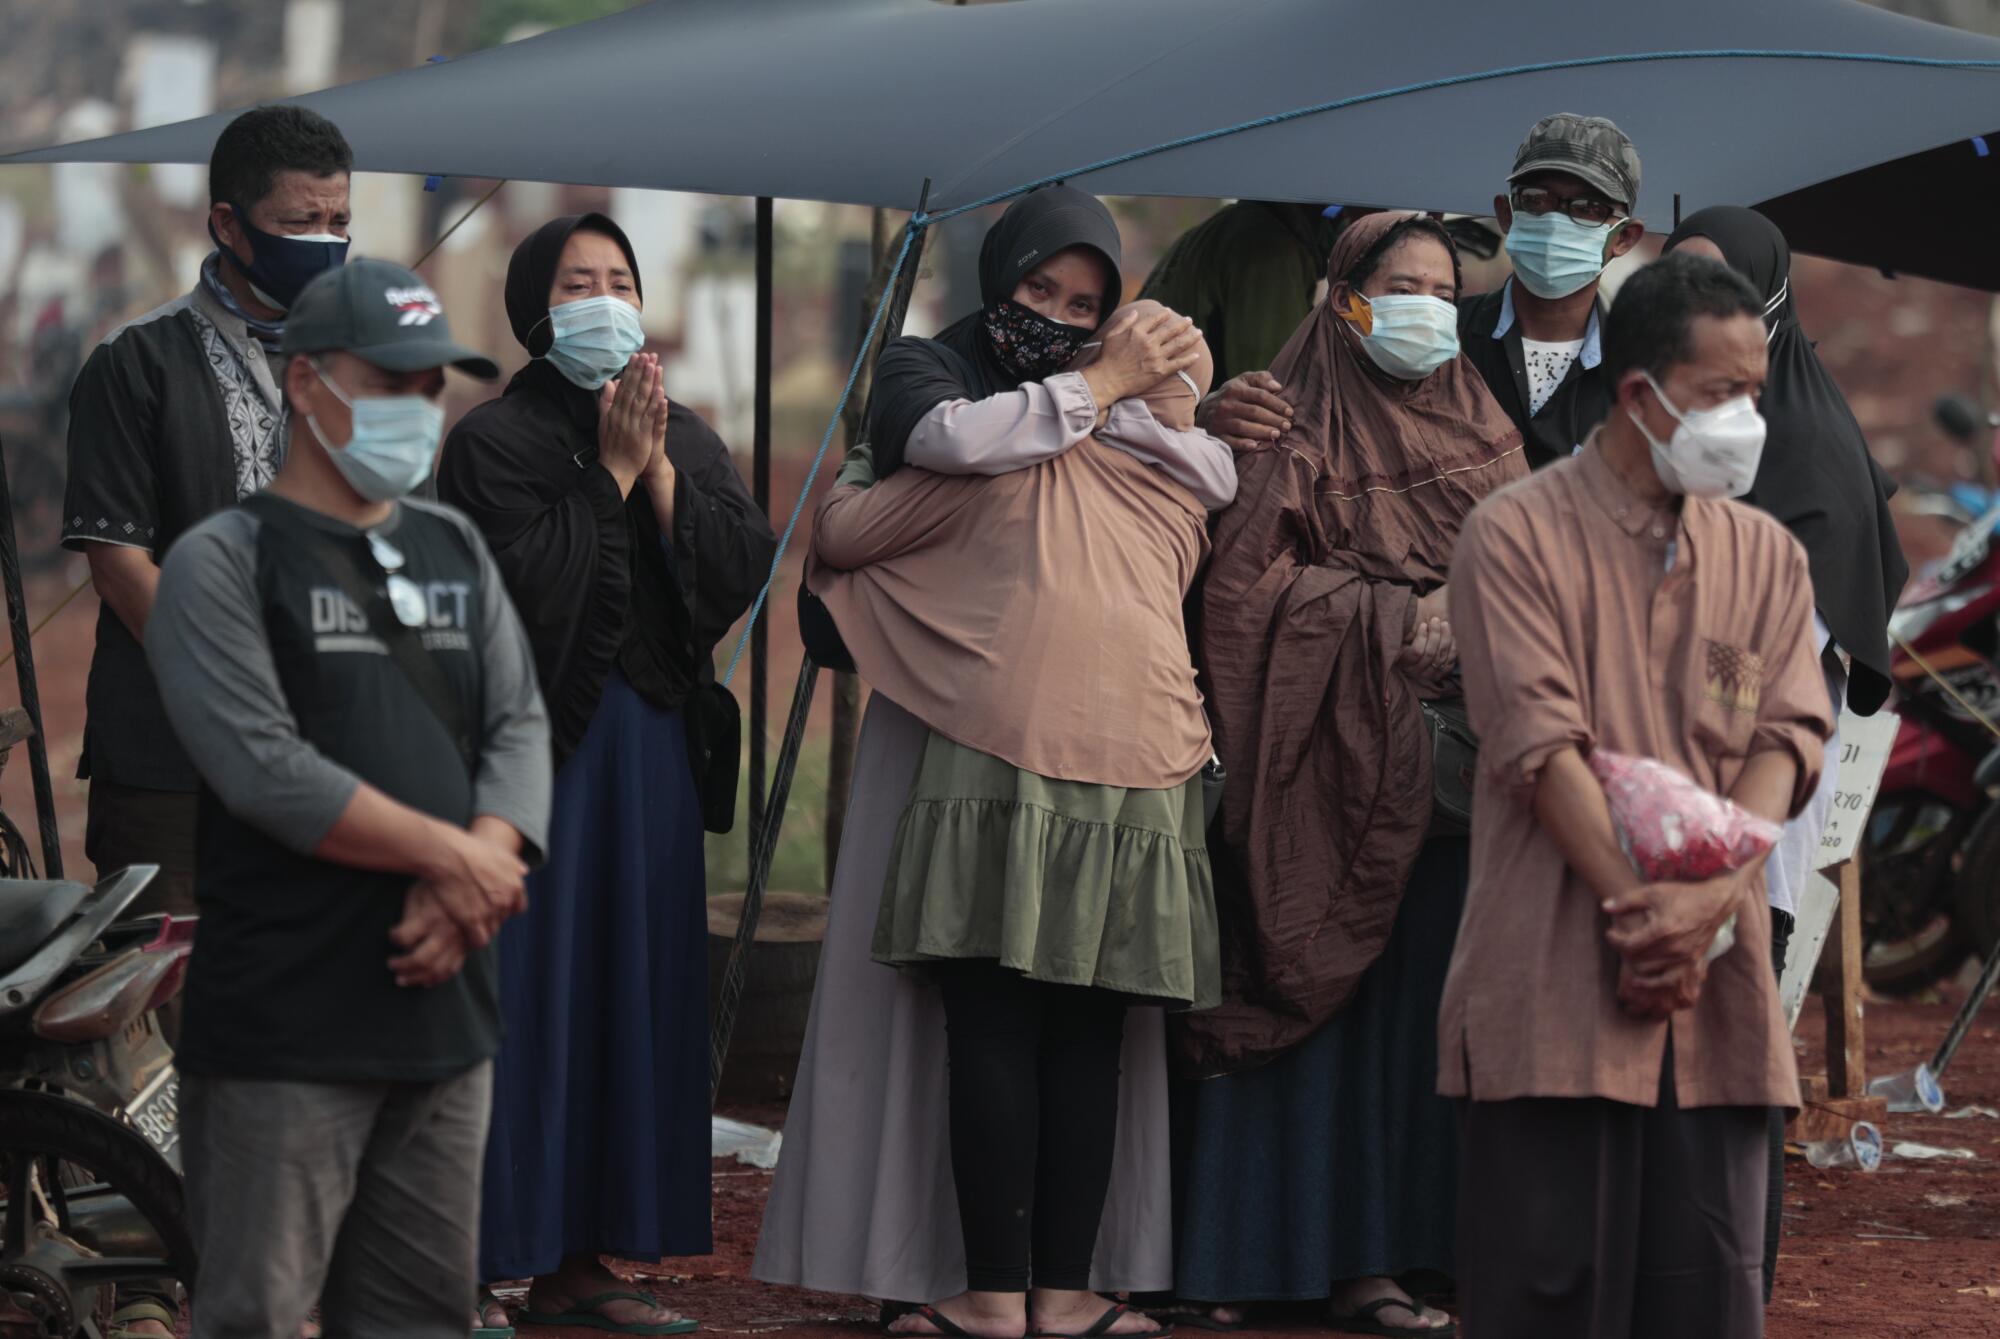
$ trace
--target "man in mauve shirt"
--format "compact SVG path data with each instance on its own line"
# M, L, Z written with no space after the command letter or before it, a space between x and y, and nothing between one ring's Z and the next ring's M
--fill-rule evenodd
M1466 1330L1482 1339L1559 1335L1614 1339L1692 1335L1733 1339L1761 1336L1766 1110L1799 1103L1793 1056L1765 953L1770 937L1761 863L1705 883L1645 885L1623 852L1587 758L1597 748L1656 759L1772 821L1795 815L1814 792L1832 719L1811 627L1813 602L1804 550L1775 519L1732 501L1753 479L1764 433L1754 405L1766 375L1765 335L1757 293L1717 262L1677 253L1629 279L1605 323L1605 365L1616 398L1609 418L1578 454L1490 498L1469 520L1454 560L1449 600L1472 720L1481 738L1469 897L1440 1015L1440 1092L1466 1099L1458 1256ZM1734 946L1711 963L1707 952L1730 915L1737 917Z

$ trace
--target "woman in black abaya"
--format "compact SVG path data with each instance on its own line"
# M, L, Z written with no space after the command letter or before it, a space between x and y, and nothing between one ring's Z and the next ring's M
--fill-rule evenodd
M740 481L724 444L696 414L665 399L657 358L641 353L639 273L628 239L608 217L590 214L556 219L522 242L509 267L505 303L516 336L532 357L499 398L471 410L444 446L439 496L467 513L485 534L532 641L558 762L548 864L530 878L529 909L499 939L506 1039L496 1067L494 1116L485 1167L481 1262L483 1280L534 1279L522 1324L583 1324L641 1334L681 1333L694 1325L626 1287L598 1259L603 1255L646 1261L710 1252L709 1078L703 809L734 800L702 789L703 759L737 753L732 710L710 667L715 643L748 607L769 567L776 540ZM506 1323L490 1295L482 1299L482 1327Z
M1764 297L1770 369L1759 407L1768 428L1756 481L1743 501L1766 511L1785 524L1807 549L1816 605L1815 636L1826 655L1829 693L1859 715L1872 715L1888 698L1891 687L1887 625L1909 573L1888 506L1896 487L1876 464L1847 402L1799 325L1789 286L1791 259L1788 243L1774 223L1749 208L1725 206L1701 210L1684 221L1668 240L1665 250L1690 249L1722 261L1747 278ZM1767 886L1772 906L1773 963L1780 975L1802 887L1817 867L1816 855L1838 777L1839 739L1835 733L1819 792L1804 813L1790 823L1767 865ZM1771 1294L1778 1248L1783 1178L1783 1114L1772 1115L1768 1212L1763 1269L1766 1301ZM1850 658L1844 670L1835 648Z

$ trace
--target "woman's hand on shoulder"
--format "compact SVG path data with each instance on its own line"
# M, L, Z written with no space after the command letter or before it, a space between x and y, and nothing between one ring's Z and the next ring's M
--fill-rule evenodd
M1197 408L1195 423L1241 453L1272 445L1292 426L1292 407L1281 395L1283 387L1268 371L1244 373L1232 379Z
M1145 317L1129 312L1103 334L1103 355L1082 373L1102 411L1113 404L1152 387L1165 378L1192 367L1199 359L1202 335L1191 320L1165 309Z

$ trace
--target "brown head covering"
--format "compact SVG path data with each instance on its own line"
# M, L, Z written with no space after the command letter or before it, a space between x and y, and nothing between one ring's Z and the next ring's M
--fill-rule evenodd
M1415 383L1378 369L1350 324L1322 302L1293 335L1271 370L1295 408L1293 428L1273 447L1238 456L1238 498L1215 526L1214 558L1204 586L1201 646L1218 748L1227 769L1218 883L1239 885L1240 896L1218 896L1223 922L1225 1004L1180 1024L1180 1059L1198 1074L1249 1068L1303 1039L1341 1008L1387 940L1408 876L1429 827L1432 782L1428 738L1415 691L1395 665L1414 631L1417 599L1444 584L1460 527L1478 500L1525 473L1521 436L1462 355ZM1392 230L1416 215L1367 215L1346 229L1330 257L1329 280L1336 286Z
M1211 746L1183 621L1183 600L1207 551L1204 509L1188 490L1151 465L1089 436L1062 454L1037 466L995 476L944 476L908 465L871 486L848 469L817 515L806 577L809 589L825 602L863 678L945 737L1045 777L1154 790L1184 783L1211 757ZM1141 397L1164 426L1187 429L1213 370L1206 348L1189 378L1168 377ZM1085 367L1100 352L1093 344L1072 366Z

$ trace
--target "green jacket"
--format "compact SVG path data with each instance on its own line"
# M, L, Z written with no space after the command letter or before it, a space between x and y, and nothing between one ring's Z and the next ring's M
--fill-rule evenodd
M1140 294L1193 319L1204 332L1216 364L1215 385L1244 372L1268 370L1287 340L1308 314L1341 223L1324 217L1319 206L1245 200L1226 206L1181 236L1155 266Z

